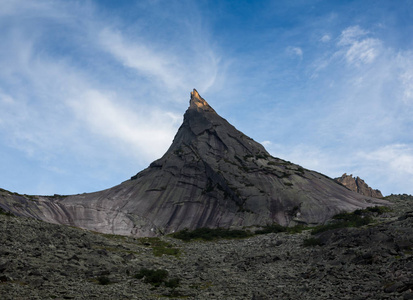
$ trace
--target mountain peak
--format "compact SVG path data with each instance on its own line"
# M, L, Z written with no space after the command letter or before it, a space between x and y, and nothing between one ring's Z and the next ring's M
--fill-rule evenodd
M94 193L50 198L40 196L39 201L26 200L23 206L21 197L17 198L19 205L15 205L0 194L0 206L8 208L15 214L35 217L49 222L72 225L100 232L138 236L150 236L166 234L186 228L190 230L205 227L241 228L245 226L262 226L275 223L285 226L293 226L299 224L322 224L336 214L387 202L352 192L330 178L287 161L271 156L263 146L239 131L211 108L195 89L191 94L190 106L185 113L184 120L167 152L147 168L126 181L114 187Z
M199 111L200 110L215 112L215 110L208 104L206 100L201 97L196 89L192 89L194 90L191 93L190 104L189 109L195 109Z

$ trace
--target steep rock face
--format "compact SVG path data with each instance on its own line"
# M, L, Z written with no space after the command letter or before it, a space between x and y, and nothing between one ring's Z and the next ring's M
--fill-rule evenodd
M376 198L383 198L381 191L377 189L373 189L366 184L362 179L357 176L358 177L353 177L352 174L348 175L345 172L341 177L337 178L334 179L339 182L351 190L363 195Z
M385 202L352 192L326 176L272 156L259 144L236 129L216 113L208 103L194 90L191 94L190 105L184 116L184 120L175 137L172 144L163 157L155 161L146 169L119 185L109 189L93 193L60 197L45 197L37 196L30 198L13 195L0 196L0 206L17 214L35 217L49 222L72 225L101 232L139 236L149 236L172 232L186 228L193 229L201 227L236 227L258 225L264 225L275 222L284 225L293 225L298 223L313 224L323 223L335 214L344 211L349 211Z

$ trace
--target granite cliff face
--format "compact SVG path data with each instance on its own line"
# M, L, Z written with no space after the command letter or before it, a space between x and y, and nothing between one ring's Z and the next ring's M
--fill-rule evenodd
M259 144L236 129L216 113L208 103L194 90L191 94L190 105L184 116L184 120L175 137L172 144L163 157L155 161L146 169L121 184L109 189L93 193L77 195L48 197L14 195L6 192L0 193L0 206L16 214L38 218L48 222L71 225L100 232L139 236L153 236L172 232L186 228L191 229L203 227L237 227L269 224L275 222L289 227L298 223L313 224L323 223L337 213L385 203L385 201L372 198L350 191L330 178L316 172L305 169L297 165L272 156Z
M383 198L381 191L377 189L373 189L366 184L362 179L357 176L358 177L353 177L352 174L348 175L345 172L341 177L337 178L334 179L351 190L363 195L376 198Z

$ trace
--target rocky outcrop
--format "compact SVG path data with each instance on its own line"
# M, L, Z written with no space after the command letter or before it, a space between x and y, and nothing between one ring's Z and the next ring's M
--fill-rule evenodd
M288 226L299 224L318 224L324 222L339 212L353 210L385 202L352 192L330 178L287 161L272 156L259 144L236 129L224 119L194 90L191 94L190 105L184 116L184 120L167 152L159 159L151 163L149 167L121 184L109 189L93 193L79 195L47 197L37 196L29 197L4 193L0 200L0 206L17 214L33 217L54 223L66 224L101 232L138 236L151 236L169 233L186 228L191 229L203 227L237 227L277 223Z
M337 178L334 179L351 190L363 195L376 198L383 198L381 191L377 189L373 189L366 184L362 179L357 176L358 177L353 177L353 174L347 175L345 172L341 177Z

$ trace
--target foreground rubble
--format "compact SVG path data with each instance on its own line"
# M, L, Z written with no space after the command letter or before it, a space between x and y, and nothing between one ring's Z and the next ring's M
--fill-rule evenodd
M393 211L376 218L376 223L359 228L347 228L331 230L312 237L309 230L294 234L285 233L258 235L246 239L184 242L168 236L157 238L135 238L111 235L105 235L67 226L49 224L34 219L0 215L0 294L2 299L154 299L163 298L208 299L407 299L413 299L413 215L410 198L404 199L393 197ZM153 270L166 270L169 276L158 285L144 278L138 279L133 276L143 268ZM320 245L303 247L303 243L310 238L316 239Z

